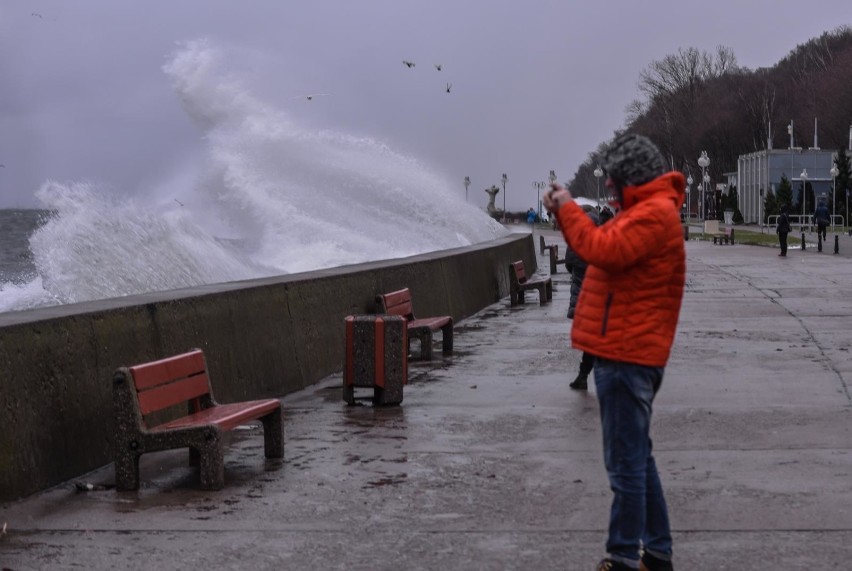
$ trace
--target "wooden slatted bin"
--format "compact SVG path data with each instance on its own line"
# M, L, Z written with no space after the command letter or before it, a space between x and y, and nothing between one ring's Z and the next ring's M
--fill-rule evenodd
M407 382L408 371L407 338L407 323L404 317L393 315L359 315L345 317L346 339L343 387L343 400L352 405L356 402L355 388L373 388L372 402L377 405L399 405L403 399L403 387Z

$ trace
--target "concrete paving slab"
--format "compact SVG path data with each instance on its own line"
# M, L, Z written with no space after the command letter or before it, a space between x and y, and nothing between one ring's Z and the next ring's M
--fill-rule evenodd
M339 374L285 399L285 459L265 461L260 429L238 430L226 455L226 487L218 492L202 492L182 450L143 456L141 490L135 493L115 493L110 465L80 478L96 489L77 493L72 482L0 508L0 526L6 521L8 533L0 538L0 566L11 569L188 569L294 568L310 569L591 569L603 554L610 495L602 462L597 403L593 389L581 394L566 388L579 366L580 353L569 348L568 274L559 273L553 304L510 307L506 298L457 325L454 356L412 365L402 405L387 409L343 404ZM845 326L852 314L842 290L852 277L852 261L800 250L781 260L771 248L687 243L689 281L676 343L655 411L652 435L673 522L677 569L778 569L843 568L849 562L852 524L852 401L848 390L850 337Z

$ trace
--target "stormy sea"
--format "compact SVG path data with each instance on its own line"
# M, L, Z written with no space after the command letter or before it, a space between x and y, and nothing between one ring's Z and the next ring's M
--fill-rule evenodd
M123 193L90 182L46 180L35 192L40 210L0 210L0 312L5 312L297 272L381 259L390 259L482 242L504 235L506 230L477 207L466 203L460 192L445 177L374 139L302 127L284 111L261 101L217 66L217 51L204 42L189 42L164 67L164 81L170 81L185 110L199 128L204 146L204 161L179 197L156 189Z

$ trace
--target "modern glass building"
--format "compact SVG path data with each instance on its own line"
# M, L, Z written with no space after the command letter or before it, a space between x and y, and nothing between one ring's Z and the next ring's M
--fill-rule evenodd
M793 204L800 204L800 198L803 187L803 179L802 172L806 173L806 182L811 185L817 201L824 199L827 204L832 185L831 170L836 151L811 148L794 147L786 149L770 149L742 155L738 159L737 174L737 184L739 207L745 223L762 224L764 207L763 200L767 189L775 193L783 175L792 183ZM790 211L792 215L800 215L803 213ZM804 214L811 215L812 211Z

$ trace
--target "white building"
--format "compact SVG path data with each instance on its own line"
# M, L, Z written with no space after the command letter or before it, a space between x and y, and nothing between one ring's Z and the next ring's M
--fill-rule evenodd
M803 173L805 173L806 181L812 188L817 201L824 198L827 202L832 186L832 178L830 172L837 151L812 148L793 147L786 149L769 149L739 156L737 167L737 184L739 207L745 223L762 224L764 206L763 202L766 191L770 190L775 194L783 175L792 183L793 202L799 204L802 190ZM799 211L790 214L801 214ZM806 212L807 216L813 212Z

